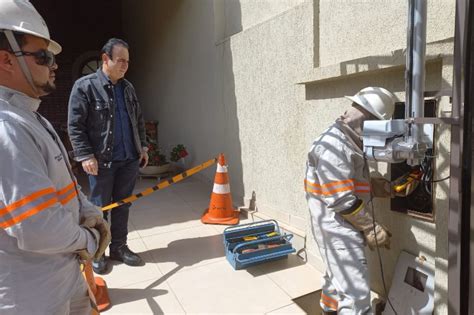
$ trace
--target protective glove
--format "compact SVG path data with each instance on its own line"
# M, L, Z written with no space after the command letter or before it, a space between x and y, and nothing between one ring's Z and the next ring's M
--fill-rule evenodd
M102 215L95 215L91 216L85 217L81 220L81 225L90 228L94 228L99 232L100 236L98 248L93 258L98 259L103 255L111 240L111 235L110 228L107 222L103 219Z
M344 219L350 223L358 230L362 232L367 244L371 250L374 250L376 246L380 247L384 247L390 250L390 238L392 235L389 231L377 222L376 221L374 226L374 221L372 216L369 212L365 211L365 206L362 200L357 200L356 204L350 209L342 212L341 214Z
M422 172L418 170L412 170L412 171L401 176L395 180L392 184L392 189L395 196L402 197L406 197L413 193L418 186L422 175Z
M370 230L364 233L365 238L370 250L374 250L377 246L381 247L385 247L386 249L390 249L390 243L392 234L391 233L387 228L383 226L376 222L375 229L375 234L373 228Z
M78 251L75 253L79 256L80 260L84 261L84 262L89 260L93 258L92 257L90 253L85 249L83 249Z
M93 254L92 254L87 250L89 249L81 249L74 252L78 255L79 259L83 261L83 262L91 260L93 258ZM93 237L96 240L100 239L100 233L97 229L88 227L87 226L83 226Z
M390 198L394 196L394 192L392 192L392 189L390 181L382 177L378 177L376 178L371 178L370 183L371 181L371 189L373 193L374 197L385 198Z

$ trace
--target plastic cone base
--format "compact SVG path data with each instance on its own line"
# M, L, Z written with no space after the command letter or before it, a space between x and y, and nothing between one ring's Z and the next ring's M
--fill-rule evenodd
M97 290L95 294L96 301L98 309L101 312L110 308L111 304L107 289L107 287L105 281L100 277L94 277Z
M206 209L204 214L201 218L202 223L209 224L233 225L235 225L239 223L240 217L240 211L236 210L232 210L234 211L230 217L220 218L216 218L211 216L209 212L209 209Z

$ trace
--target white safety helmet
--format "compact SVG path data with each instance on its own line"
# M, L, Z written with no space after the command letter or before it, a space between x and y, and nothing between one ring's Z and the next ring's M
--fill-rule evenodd
M375 116L381 120L387 120L391 118L394 112L395 106L396 97L389 91L381 87L366 87L353 96L344 96L352 101L356 103Z
M0 0L0 31L6 30L33 35L46 40L49 42L48 50L55 54L59 54L62 49L58 43L51 39L47 25L41 16L30 2L26 0Z

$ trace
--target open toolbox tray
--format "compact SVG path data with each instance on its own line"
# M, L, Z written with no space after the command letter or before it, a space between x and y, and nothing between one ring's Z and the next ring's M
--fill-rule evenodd
M292 234L281 234L278 223L274 220L267 220L251 223L228 227L224 231L224 242L227 259L234 269L241 269L250 266L287 257L288 254L295 252L295 250L290 242L293 236Z

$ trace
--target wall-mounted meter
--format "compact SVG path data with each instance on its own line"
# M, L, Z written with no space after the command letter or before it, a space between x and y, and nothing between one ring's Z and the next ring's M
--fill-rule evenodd
M410 315L431 315L434 308L434 265L429 263L425 260L412 255L404 251L402 251L399 257L389 294L389 298L397 314ZM383 315L396 315L387 301Z

